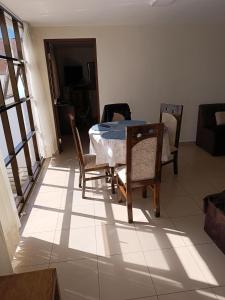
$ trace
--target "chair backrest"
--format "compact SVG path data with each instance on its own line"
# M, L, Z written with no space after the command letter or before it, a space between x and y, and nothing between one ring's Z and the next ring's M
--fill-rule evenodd
M112 103L114 104L109 104L104 106L103 114L102 115L101 122L108 122L115 121L119 121L123 119L126 120L131 120L131 114L129 105L126 103Z
M198 127L214 128L217 126L215 114L216 112L225 111L225 104L223 103L215 103L211 104L203 104L199 105L198 122Z
M182 117L183 111L183 105L167 104L162 103L160 107L160 122L164 123L168 130L169 136L169 141L171 146L175 146L177 149L179 145L180 132L181 128Z
M72 131L74 142L76 149L77 154L80 166L83 167L84 167L83 150L83 149L79 133L77 126L76 128L75 120L74 116L72 114L68 114Z
M148 124L135 126L131 126L127 127L127 139L126 143L127 149L126 157L127 171L127 188L129 188L133 182L140 182L152 180L160 180L161 176L161 163L162 149L164 124L160 123L158 124Z

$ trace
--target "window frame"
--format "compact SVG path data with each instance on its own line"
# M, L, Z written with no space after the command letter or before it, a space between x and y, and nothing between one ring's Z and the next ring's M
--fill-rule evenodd
M1 120L8 153L8 156L4 158L5 167L11 166L15 187L15 202L18 210L18 214L20 215L28 198L30 192L42 167L43 159L39 153L36 132L33 117L31 104L32 98L30 95L26 75L26 66L23 56L22 43L20 35L20 30L19 25L23 29L23 22L12 13L0 5L0 23L1 37L4 48L5 55L0 55L0 60L4 60L7 62L8 72L6 75L6 81L10 81L12 89L12 96L14 99L14 103L6 103L7 97L8 99L7 91L3 90L1 80L0 83L0 116ZM19 130L21 137L21 141L15 146L13 142L13 138L8 112L13 108L15 108L19 126ZM25 165L28 176L24 182L22 183L20 179L20 169L18 161L18 155L23 150L25 160ZM10 41L10 38L7 25L7 17L12 21L14 35L13 39L15 39L14 43L18 56L17 58L13 57ZM25 122L22 107L22 103L25 103L30 127L30 132L26 132ZM33 166L31 160L31 155L28 143L31 139L32 141L36 161ZM21 78L25 94L25 97L20 98L18 85L19 77ZM15 65L19 66L16 73L15 71Z

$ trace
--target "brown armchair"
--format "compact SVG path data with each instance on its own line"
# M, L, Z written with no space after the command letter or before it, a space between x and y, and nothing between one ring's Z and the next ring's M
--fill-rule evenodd
M199 106L198 119L197 129L196 142L197 145L214 156L225 155L225 125L217 125L216 120L215 113L218 112L225 111L225 103L221 103L217 104L203 104Z

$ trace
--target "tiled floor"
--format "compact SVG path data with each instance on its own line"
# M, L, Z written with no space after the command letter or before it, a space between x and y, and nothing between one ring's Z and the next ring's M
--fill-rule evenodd
M161 187L161 218L155 219L152 212L152 205L150 191L147 199L143 199L140 192L136 192L133 212L135 224L128 224L126 206L122 204L118 204L116 196L111 195L109 186L103 181L93 181L89 183L86 200L81 198L81 191L78 187L78 171L73 152L69 150L47 162L33 192L30 202L26 209L27 214L22 218L21 239L14 261L15 271L19 272L51 267L57 267L60 286L63 300L98 300L126 300L130 299L143 300L166 300L191 299L195 300L225 299L225 257L203 230L204 216L201 209L203 196L223 190L225 186L225 157L212 157L192 144L185 144L180 147L180 156L179 175L174 177L171 166L164 166L163 171L163 177Z

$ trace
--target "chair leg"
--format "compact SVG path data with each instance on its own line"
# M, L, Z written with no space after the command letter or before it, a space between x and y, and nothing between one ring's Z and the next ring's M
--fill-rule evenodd
M117 197L118 203L122 203L123 201L121 194L121 192L119 191L117 191Z
M142 192L142 196L143 198L147 198L147 187L143 187Z
M105 173L106 177L105 178L105 183L108 183L108 177L107 177L109 173L108 172L106 169Z
M174 155L173 163L174 173L176 176L178 173L178 152L175 152Z
M82 188L82 183L81 185L82 179L82 173L80 171L79 178L79 188Z
M128 221L129 223L133 223L133 219L132 204L132 197L130 193L127 195L127 207L128 217Z
M155 217L160 217L160 201L159 197L160 191L160 183L158 182L154 184L153 193L154 210L154 213Z
M85 198L85 191L86 185L85 176L83 176L82 190L82 198Z
M122 203L122 197L120 189L118 180L118 176L116 177L117 191L117 197L118 203Z
M114 177L114 167L111 167L111 177L112 175L111 180L111 186L112 194L115 194Z

